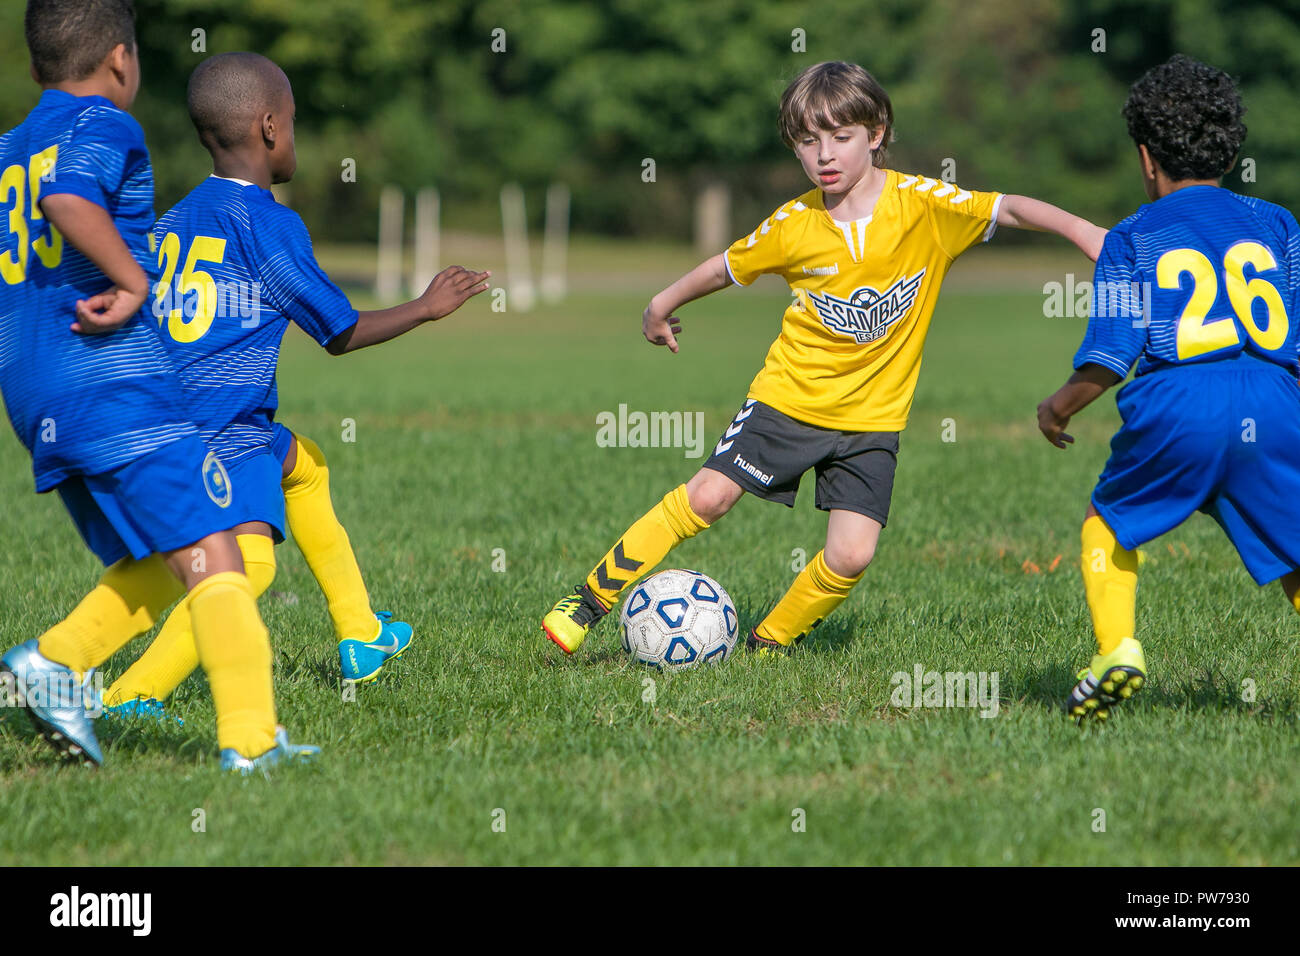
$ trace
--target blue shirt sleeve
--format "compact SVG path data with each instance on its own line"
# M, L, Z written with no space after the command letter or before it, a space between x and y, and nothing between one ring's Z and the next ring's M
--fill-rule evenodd
M1083 342L1074 358L1073 367L1077 370L1088 363L1109 368L1123 379L1142 353L1147 341L1148 318L1144 313L1144 297L1137 273L1134 251L1127 230L1112 229L1107 235L1095 267L1092 301L1088 326Z
M282 206L276 206L276 214L254 226L263 257L259 271L264 290L281 314L295 323L323 346L356 324L358 314L343 292L322 270L315 259L308 231L297 214Z
M1292 214L1285 212L1283 219L1285 231L1285 246L1284 253L1286 260L1284 265L1288 286L1284 298L1293 329L1300 320L1300 226ZM1300 337L1297 337L1297 348L1300 352Z
M119 111L100 106L93 106L79 113L66 143L60 147L52 174L42 184L41 190L43 195L62 194L76 195L111 211L110 199L118 194L126 180L141 162L148 163L148 154L141 127L130 117Z

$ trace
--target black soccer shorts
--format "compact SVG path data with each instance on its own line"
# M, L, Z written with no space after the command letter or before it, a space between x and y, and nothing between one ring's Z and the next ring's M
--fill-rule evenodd
M815 506L821 510L841 509L869 516L885 525L888 517L899 445L899 432L847 432L805 424L755 399L748 399L716 444L713 454L702 466L731 477L749 494L793 507L801 477L812 467L816 475Z

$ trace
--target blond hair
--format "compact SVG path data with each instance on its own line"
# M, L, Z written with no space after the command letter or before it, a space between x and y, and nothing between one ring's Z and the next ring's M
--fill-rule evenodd
M862 125L872 132L884 131L880 147L873 151L872 161L875 166L883 165L887 146L893 139L893 110L888 95L876 80L860 65L839 61L826 61L806 68L791 82L782 95L779 114L779 127L782 140L792 149L804 133L819 129L828 130L845 126Z

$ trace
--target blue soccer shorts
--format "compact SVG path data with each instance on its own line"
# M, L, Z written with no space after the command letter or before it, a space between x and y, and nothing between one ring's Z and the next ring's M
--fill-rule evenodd
M250 522L265 522L271 526L275 543L283 541L286 521L285 502L281 483L283 457L277 457L270 448L246 455L228 465L230 479L239 492L230 508L235 524Z
M1122 389L1116 402L1124 423L1111 441L1111 454L1092 496L1092 503L1125 549L1132 550L1178 526L1199 509L1219 521L1255 582L1262 585L1300 567L1300 386L1282 367L1245 355L1238 358L1169 368L1141 376Z
M234 480L219 458L195 435L167 444L131 462L102 473L70 477L57 486L61 499L87 545L107 567L127 556L140 560L153 553L164 553L189 546L211 534L231 528L240 521L234 506L240 495Z

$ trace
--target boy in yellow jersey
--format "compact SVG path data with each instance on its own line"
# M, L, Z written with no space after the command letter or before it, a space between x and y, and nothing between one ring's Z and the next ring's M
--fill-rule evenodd
M659 563L672 547L704 530L730 510L745 492L792 507L800 478L810 468L816 471L816 506L829 513L826 547L809 562L780 601L746 638L749 650L778 651L790 648L843 602L871 561L888 514L900 432L906 426L925 338L943 277L958 255L991 236L998 224L1054 232L1070 240L1095 262L1106 230L1052 206L1026 197L965 190L951 184L884 168L885 148L891 137L893 116L889 97L865 69L853 64L827 61L805 69L782 94L780 132L817 188L782 205L754 231L654 296L643 316L643 333L650 342L677 351L681 322L673 313L684 304L734 284L748 285L763 272L785 277L796 297L743 405L701 470L632 525L577 589L558 602L541 624L546 636L571 654L632 583Z

